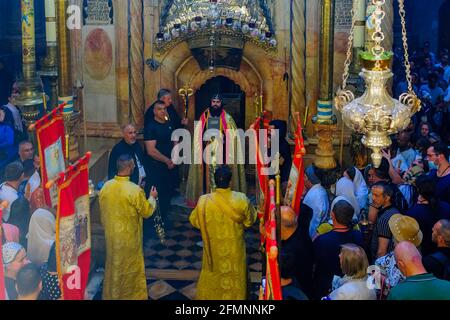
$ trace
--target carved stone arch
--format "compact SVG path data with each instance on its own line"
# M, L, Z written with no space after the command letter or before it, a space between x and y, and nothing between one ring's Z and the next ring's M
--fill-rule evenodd
M175 73L174 82L176 91L183 86L188 85L195 91L199 90L203 84L207 82L208 80L218 76L223 76L228 78L237 84L246 94L246 118L245 124L247 128L253 121L256 116L257 112L254 105L255 97L259 96L263 87L263 80L259 72L249 60L245 58L243 60L239 71L226 68L216 68L212 73L208 70L201 70L196 60L191 56L180 63L178 68ZM195 104L195 95L190 97L189 102L190 107L188 117L192 121L194 118L195 112L194 108ZM181 106L183 104L179 103L177 104Z

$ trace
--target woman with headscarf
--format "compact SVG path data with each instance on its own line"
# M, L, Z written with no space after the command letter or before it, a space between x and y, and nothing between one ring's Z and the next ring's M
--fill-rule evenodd
M48 260L50 249L55 240L56 229L55 231L56 223L55 216L50 211L40 208L34 212L30 220L28 239L28 256L31 261L37 265L40 266Z
M54 242L50 249L48 261L40 268L40 272L42 281L42 290L39 297L39 300L61 300L61 294L58 276L57 272L56 253L56 247Z
M9 223L17 227L19 232L18 233L19 237L17 241L25 248L27 247L27 238L30 220L31 217L30 212L30 205L27 199L22 196L14 201L11 205L10 216Z
M354 191L354 185L350 179L345 176L338 180L338 181L336 185L336 196L342 196L346 198L352 206L353 207L355 212L354 211L353 220L358 219L360 211L360 207L357 199L356 198Z
M344 172L344 176L348 178L352 181L354 188L354 193L358 202L360 210L362 210L366 208L368 203L368 200L369 190L366 183L364 178L360 170L355 167L351 167Z

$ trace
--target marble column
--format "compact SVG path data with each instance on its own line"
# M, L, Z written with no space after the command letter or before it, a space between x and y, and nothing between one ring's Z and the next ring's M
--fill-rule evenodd
M57 81L57 75L58 77L57 68L57 37L56 14L55 0L45 0L45 8L46 30L46 34L47 54L41 62L41 69L38 74L42 77L48 77L50 85L50 99L47 103L47 109L51 110L56 107L58 102Z
M134 122L138 128L143 128L143 120L145 104L144 93L144 50L143 27L143 4L142 0L130 0L130 32L131 36L130 49L130 67L131 89L130 105L132 117Z
M321 0L321 7L320 49L319 79L319 99L317 103L317 115L313 119L314 127L318 140L318 144L315 152L316 156L314 163L319 169L326 170L330 170L336 168L336 162L334 157L335 153L333 147L332 138L337 129L336 123L337 123L336 117L332 114L333 92L333 74L334 42L334 15L335 0Z
M29 125L36 121L40 113L40 106L43 102L44 93L43 92L42 83L36 72L36 55L35 32L35 21L34 0L22 0L21 5L22 44L22 66L23 78L18 80L17 85L20 93L18 97L15 98L14 103L21 108L27 125Z
M292 93L290 121L290 132L296 132L296 113L299 112L302 120L306 116L305 112L306 106L305 91L306 87L305 76L305 69L306 65L305 60L306 41L305 34L306 29L305 10L306 5L305 0L297 0L291 1L292 11L292 20L291 31L293 36L292 39L292 56L291 77L292 81L291 86Z
M66 106L63 109L63 114L65 122L66 135L69 135L69 161L74 162L79 158L78 141L76 134L76 127L79 121L80 112L74 112L73 86L72 77L70 43L70 34L66 24L67 16L68 0L56 0L57 24L58 59L58 104L66 102Z

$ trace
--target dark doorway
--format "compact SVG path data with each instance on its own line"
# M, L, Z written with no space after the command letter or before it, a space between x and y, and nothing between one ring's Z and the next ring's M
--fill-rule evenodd
M210 106L210 99L212 95L218 92L222 94L224 100L223 102L225 111L231 115L235 121L238 128L245 128L245 94L238 85L228 78L223 76L217 76L211 79L210 79L203 84L200 89L196 91L195 98L196 103L195 110L195 119L198 120L203 112Z
M445 49L450 49L450 31L449 33L450 27L450 1L445 1L447 2L443 3L439 11L439 48L440 50Z

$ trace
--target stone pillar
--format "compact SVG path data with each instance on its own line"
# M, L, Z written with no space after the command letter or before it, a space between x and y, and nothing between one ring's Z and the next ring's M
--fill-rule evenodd
M54 0L45 0L45 8L46 30L46 35L47 53L45 57L41 62L41 69L38 74L42 77L48 77L50 85L50 100L47 104L47 109L50 110L54 109L57 105L58 101L57 82L57 75L58 77L57 68L57 36L56 15L56 11L55 4Z
M67 18L67 14L68 0L56 0L57 22L58 59L58 104L65 102L67 103L63 110L66 132L69 136L69 161L72 162L79 158L78 142L75 133L79 118L79 111L74 111L73 91L71 61L69 31L66 24Z
M334 157L335 153L333 147L332 138L337 129L336 122L336 117L332 114L333 92L333 70L334 48L334 8L335 0L321 0L321 20L320 37L319 88L319 99L317 103L317 114L313 119L314 126L318 139L318 143L316 151L315 165L320 169L325 170L330 170L336 168L336 162Z
M131 36L130 51L130 62L131 94L130 104L132 119L139 129L143 127L143 119L145 106L144 91L144 56L143 21L143 4L142 0L130 0L130 32Z
M40 112L40 107L43 102L44 93L41 80L36 73L36 57L35 34L35 23L34 0L22 0L21 5L22 44L22 66L23 78L19 80L17 84L20 94L14 99L14 104L20 107L26 122L27 126L35 122L39 116Z
M301 119L303 120L305 116L305 109L306 105L305 92L306 87L305 78L305 54L306 44L305 33L306 29L305 18L305 0L297 0L291 1L292 11L292 20L291 31L293 36L292 39L292 48L291 85L292 92L290 122L290 132L296 132L296 113L300 111Z

